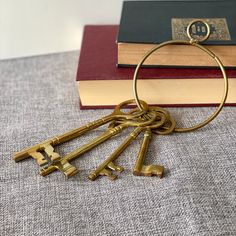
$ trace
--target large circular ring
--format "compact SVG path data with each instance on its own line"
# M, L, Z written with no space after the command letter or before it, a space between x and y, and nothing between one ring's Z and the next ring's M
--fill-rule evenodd
M212 52L208 49L204 47L199 44L194 40L193 41L191 36L190 41L178 40L173 40L162 43L156 46L144 55L144 56L138 64L135 70L133 78L133 90L134 98L136 102L139 109L143 111L143 109L140 102L137 90L137 80L139 71L141 67L145 61L152 53L165 46L168 45L178 44L191 45L196 47L207 53L208 55L214 59L220 68L221 71L224 79L224 90L221 102L216 111L205 120L202 122L196 125L189 127L184 127L180 128L176 127L174 131L177 132L184 132L193 131L197 129L201 128L205 126L209 123L219 114L223 107L226 101L228 93L228 79L223 65L220 59ZM201 20L196 20L199 21ZM191 22L190 25L192 24Z

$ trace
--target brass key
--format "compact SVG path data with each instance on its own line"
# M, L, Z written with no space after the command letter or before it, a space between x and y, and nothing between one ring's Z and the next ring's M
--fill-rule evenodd
M145 132L144 134L144 138L141 146L135 166L133 172L134 175L145 176L151 176L155 175L160 177L161 178L163 177L164 171L164 167L159 165L144 165L144 162L150 142L152 137L152 133L164 135L169 134L173 132L176 126L176 121L170 116L168 112L157 106L149 108L153 111L159 112L163 114L166 118L165 123L161 126L156 128L152 127L152 128L148 127Z
M111 156L106 159L102 164L98 166L96 170L89 174L88 178L91 180L95 180L99 175L103 176L107 176L109 179L114 180L117 178L117 175L113 174L112 171L113 170L121 172L125 169L124 168L116 165L113 163L120 155L132 142L132 141L136 139L136 138L143 129L142 127L137 127L133 132L129 134L129 135L124 141L111 155Z
M104 176L108 176L109 179L113 180L117 178L117 175L113 174L112 171L113 170L121 172L124 170L123 168L114 164L113 161L117 159L120 155L137 137L144 129L150 128L157 128L162 126L166 121L166 115L155 111L156 115L156 120L152 120L154 121L148 125L144 126L140 126L138 127L131 133L129 135L119 147L112 153L110 157L109 157L100 165L99 165L97 169L90 174L88 178L91 180L95 180L99 175ZM146 116L150 119L149 115L154 111L152 111ZM119 124L119 122L123 123L123 121L117 121ZM127 123L131 123L131 121L127 121Z
M153 122L156 118L156 116L154 112L152 112L153 117L150 120L142 122L136 122L134 121L131 123L127 121L113 128L110 128L105 132L101 135L89 142L89 143L85 144L68 154L64 157L59 159L60 160L55 161L48 166L42 168L40 172L41 176L45 176L49 174L58 169L59 170L64 173L66 177L71 177L77 173L78 172L76 168L72 165L69 162L77 158L86 152L87 152L93 148L98 145L119 133L126 128L132 125L137 126L145 126Z
M144 138L139 152L138 156L133 172L134 175L143 176L151 176L155 175L160 177L161 178L162 178L164 171L164 167L159 165L143 165L147 152L152 135L152 130L149 128L148 127L144 134Z
M95 121L89 123L79 128L70 131L66 133L45 141L41 143L25 149L21 151L14 154L13 159L18 162L29 157L31 157L35 159L38 165L43 166L47 165L51 162L57 161L62 157L53 150L55 146L71 140L80 136L87 132L105 124L113 120L120 119L129 120L137 118L143 114L148 110L148 106L146 102L142 101L141 103L145 111L140 111L137 109L132 110L131 112L127 113L122 112L121 109L128 105L132 104L135 100L128 100L123 102L116 106L113 112L109 115Z

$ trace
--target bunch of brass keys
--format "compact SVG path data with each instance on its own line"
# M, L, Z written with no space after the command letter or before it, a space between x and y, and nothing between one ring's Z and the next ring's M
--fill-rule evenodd
M168 134L172 132L176 126L176 122L170 117L169 113L162 108L158 107L149 107L146 102L141 101L142 111L137 108L131 109L126 113L120 110L130 104L134 103L134 100L128 100L117 105L111 114L95 121L89 123L79 128L70 131L66 133L53 138L14 154L14 160L17 162L30 157L36 160L37 164L41 167L40 173L42 176L46 176L56 170L60 170L65 176L70 177L75 175L78 171L76 167L71 164L71 161L79 157L84 153L121 132L128 127L134 127L134 129L115 151L87 177L91 180L95 180L99 176L107 176L113 180L117 178L113 171L121 172L125 169L113 163L120 155L136 138L140 133L144 132L144 137L133 172L134 175L140 175L149 176L156 175L162 178L164 171L164 167L159 165L153 165L145 166L144 162L152 133L161 134ZM63 157L59 153L55 152L54 147L58 145L76 138L85 133L110 122L110 124L105 132L99 136Z
M40 175L45 176L58 169L68 177L75 175L79 171L70 162L98 145L121 132L128 127L133 127L134 129L115 151L87 177L91 180L95 180L99 176L107 176L112 180L117 178L113 171L123 172L123 168L114 164L114 162L120 155L137 137L140 133L144 133L143 141L133 171L133 175L139 175L150 176L154 175L162 177L164 172L164 167L160 165L144 165L144 163L151 137L153 133L161 135L169 134L173 132L188 132L196 130L207 125L219 114L223 107L227 98L228 90L228 79L223 65L219 58L212 52L208 49L200 45L199 43L207 40L210 35L210 27L206 21L201 19L196 19L189 23L186 31L190 41L180 40L172 40L159 44L145 54L136 67L133 79L133 84L134 100L125 101L115 107L114 111L109 115L88 124L77 129L72 130L62 135L53 138L14 154L14 161L20 161L29 157L33 157L41 168ZM165 46L176 44L190 45L198 48L208 54L218 65L222 73L224 80L224 90L221 102L215 112L204 121L191 127L183 128L177 128L175 120L170 116L169 112L160 107L155 106L150 107L143 101L138 98L137 85L137 79L139 71L145 61L152 53ZM55 146L76 138L85 133L110 122L111 122L106 131L101 135L86 144L85 144L63 157L54 151ZM192 35L191 27L198 22L205 24L207 30L205 36L201 39L195 39ZM138 107L133 109L126 113L121 111L121 109L135 102Z

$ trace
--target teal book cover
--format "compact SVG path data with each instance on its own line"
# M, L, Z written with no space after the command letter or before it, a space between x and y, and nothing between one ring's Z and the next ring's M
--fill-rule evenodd
M122 43L158 43L170 40L186 40L187 38L186 30L189 23L194 19L203 19L210 25L211 31L211 37L203 44L218 45L236 45L236 29L235 25L236 21L236 0L227 0L211 1L206 1L124 1L123 6L117 42ZM198 26L194 30L199 34L204 33L204 27Z

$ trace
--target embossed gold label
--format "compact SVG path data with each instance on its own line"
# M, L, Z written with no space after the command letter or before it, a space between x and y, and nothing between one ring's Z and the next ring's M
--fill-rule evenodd
M211 34L210 35L209 40L214 41L230 41L231 39L230 33L228 27L227 20L224 18L200 18L209 24L211 30ZM172 18L172 39L175 40L188 40L187 32L187 27L192 20L195 20L195 18ZM200 37L207 33L206 32L206 27L202 24L194 24L192 27L192 34Z

